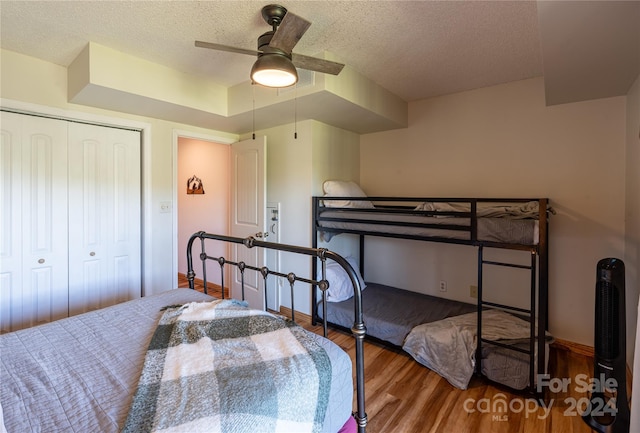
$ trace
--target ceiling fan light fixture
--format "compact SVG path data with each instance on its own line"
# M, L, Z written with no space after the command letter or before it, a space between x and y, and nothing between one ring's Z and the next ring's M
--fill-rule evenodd
M250 76L253 82L264 86L278 88L291 86L298 81L297 70L291 61L287 56L276 53L265 53L258 57L251 70Z

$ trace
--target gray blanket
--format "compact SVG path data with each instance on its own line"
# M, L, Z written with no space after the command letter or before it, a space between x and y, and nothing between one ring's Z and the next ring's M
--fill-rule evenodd
M173 431L238 433L247 432L320 432L325 417L331 382L331 365L327 354L308 333L298 326L265 312L248 309L236 301L215 301L202 303L192 303L168 309L162 316L148 349L139 383L123 432Z
M467 388L475 368L475 352L477 345L477 313L470 313L462 315L451 317L435 322L422 324L414 328L406 338L403 347L415 360L438 373L454 386L463 390ZM530 336L530 324L526 321L500 310L488 309L482 313L482 338L491 341L499 341L504 344L515 344L527 341ZM528 369L525 369L525 376L528 380ZM523 361L528 364L528 357Z

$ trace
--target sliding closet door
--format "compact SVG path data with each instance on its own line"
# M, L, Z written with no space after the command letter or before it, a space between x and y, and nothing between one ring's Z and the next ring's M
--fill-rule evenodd
M67 288L68 275L67 248L67 122L44 118L2 112L0 118L2 127L0 189L0 203L2 207L0 251L0 316L1 332L7 332L66 317L68 313Z
M101 308L141 296L140 155L140 132L84 124L72 123L69 127L69 307L70 315Z

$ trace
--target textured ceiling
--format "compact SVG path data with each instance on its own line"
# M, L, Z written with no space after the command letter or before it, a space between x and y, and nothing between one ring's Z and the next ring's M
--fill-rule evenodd
M300 54L315 55L327 50L359 72L407 101L415 100L539 76L543 73L536 1L282 1L283 5L293 12L311 21L312 25L293 51ZM90 41L191 74L209 76L221 84L229 86L248 80L249 70L254 60L251 56L213 51L194 47L194 39L255 49L257 36L271 28L263 21L260 11L267 1L2 1L0 7L2 48L31 56L67 67Z

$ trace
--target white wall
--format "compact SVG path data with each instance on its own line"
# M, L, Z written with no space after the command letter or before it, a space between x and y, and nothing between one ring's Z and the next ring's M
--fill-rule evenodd
M229 234L230 194L230 145L182 137L178 138L177 174L178 230L178 272L186 274L187 270L186 249L189 238L196 232L203 231L210 233L223 234ZM219 242L212 242L207 244L207 254L216 257L222 256L230 258L226 244ZM195 175L201 179L204 187L205 194L187 194L187 180ZM207 281L216 284L220 284L220 268L217 263L209 262L207 268ZM194 268L198 278L202 279L201 261L196 258L200 250L199 245L194 251Z
M322 195L322 181L335 178L357 180L359 176L359 135L312 120L298 122L297 127L292 124L256 131L256 135L267 135L267 202L280 203L280 243L311 247L311 222L312 216L311 195ZM284 273L293 272L302 277L310 277L311 261L308 257L286 253L280 253L280 271ZM310 315L311 300L310 292L301 286L295 293L295 309ZM291 307L289 282L283 282L281 289L281 305ZM293 134L297 128L297 139ZM297 287L303 283L295 283Z
M324 192L322 186L325 180L350 180L359 183L360 171L360 140L359 135L318 122L314 122L313 168L312 177L312 188L311 192L313 196L322 196ZM333 238L330 243L323 242L319 239L318 247L330 249L345 256L352 255L358 258L358 237L354 235L342 235ZM311 222L307 229L311 238Z
M2 49L0 69L0 97L13 100L71 111L147 123L150 125L151 134L148 152L143 152L144 165L150 170L143 169L143 181L144 219L143 232L149 235L149 243L143 247L143 267L150 270L149 277L144 282L146 295L172 289L174 278L173 252L177 247L173 234L173 213L160 213L160 202L173 202L173 134L176 129L200 134L227 137L231 140L237 140L237 135L195 127L187 125L72 104L67 103L67 68Z
M550 269L549 294L550 330L556 337L593 346L595 269L598 260L605 257L623 257L625 241L625 96L549 107L545 107L543 79L537 78L409 103L409 128L361 136L360 156L361 183L366 193L373 195L437 196L548 197L558 214L550 217ZM448 283L447 297L470 301L469 287L476 279L475 250L469 247L445 246L406 241L401 248L396 245L402 241L380 241L381 245L392 245L387 249L378 248L385 254L368 255L365 273L392 282L399 277L409 288L437 294L437 281L444 278ZM419 269L427 269L426 277L421 277L416 273L400 276L399 269L384 263L387 258L411 260ZM527 297L526 289L516 296L512 288L501 289L500 297Z
M640 294L640 159L640 74L627 94L626 109L626 141L625 172L626 176L625 217L625 233L626 237L624 258L626 274L626 282L625 286L626 294L627 346L627 360L629 365L633 367L633 361L635 346L638 315L638 302ZM640 371L634 371L634 377L640 377Z
M280 227L280 243L295 245L308 246L307 237L310 216L308 207L310 182L311 151L313 139L312 130L312 121L302 121L295 126L291 124L257 131L255 135L267 135L267 203L280 203L279 223ZM309 277L307 269L309 260L307 257L288 253L278 252L280 267L279 271L285 273L291 272L303 277ZM295 308L300 311L309 312L309 287L302 283L295 283ZM278 277L277 282L280 293L280 305L291 307L289 282ZM297 139L293 135L297 128Z

